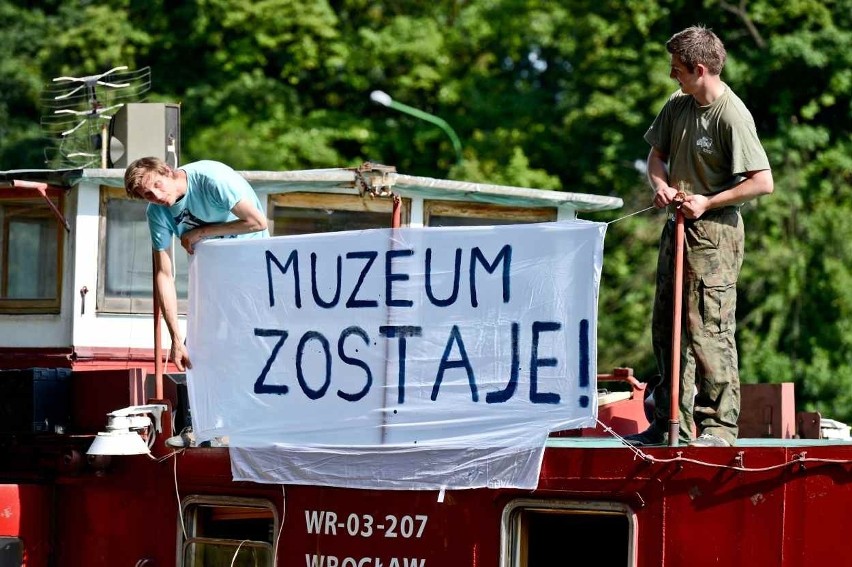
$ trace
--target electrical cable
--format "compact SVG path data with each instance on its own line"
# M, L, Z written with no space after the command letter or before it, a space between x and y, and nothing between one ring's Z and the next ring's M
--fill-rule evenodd
M286 493L285 488L282 484L281 488L282 490L282 511L278 533L275 539L273 550L273 563L274 567L277 567L278 563L278 548L281 536L283 529L284 521L286 514Z
M174 472L174 480L175 492L177 500L178 506L178 512L181 524L184 541L188 539L185 525L182 512L181 502L179 494L178 482L177 475L177 460L176 455L178 453L174 452L171 454L175 455L173 470Z
M233 557L231 562L230 567L233 567L236 561L240 549L243 545L244 544L250 540L245 540L241 541L236 550Z

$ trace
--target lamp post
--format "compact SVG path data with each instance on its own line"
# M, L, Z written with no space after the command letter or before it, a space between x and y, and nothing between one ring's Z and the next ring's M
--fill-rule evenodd
M439 127L449 136L456 154L457 163L461 163L462 159L462 154L461 143L457 134L445 120L421 110L396 101L389 95L382 91L376 90L371 92L370 96L371 100L378 104L391 108L429 122Z

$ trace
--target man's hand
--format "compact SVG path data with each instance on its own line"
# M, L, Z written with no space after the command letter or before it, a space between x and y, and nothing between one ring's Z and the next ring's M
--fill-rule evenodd
M664 208L673 202L678 194L678 190L672 187L660 185L655 193L653 203L656 208Z
M710 202L706 196L702 195L689 195L684 198L681 208L686 219L697 219L703 215L708 210Z
M194 254L194 245L199 241L203 239L201 232L200 234L201 227L194 229L185 232L181 237L181 243L182 247L186 250L188 254Z
M184 372L187 368L191 369L192 365L188 355L188 353L182 341L173 341L170 352L170 360L172 360L179 371Z

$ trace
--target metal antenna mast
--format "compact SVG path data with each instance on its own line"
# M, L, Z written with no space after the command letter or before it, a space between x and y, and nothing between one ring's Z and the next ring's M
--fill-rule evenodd
M64 168L107 167L109 140L108 124L115 113L127 102L141 101L151 85L151 72L149 66L137 71L128 71L127 66L118 66L100 74L80 77L64 76L55 78L44 89L41 100L44 110L41 125L48 142L45 152L45 160L48 165L56 169Z

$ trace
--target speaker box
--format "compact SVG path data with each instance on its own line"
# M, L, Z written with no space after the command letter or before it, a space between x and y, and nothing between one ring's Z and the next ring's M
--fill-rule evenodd
M66 368L32 368L23 370L0 370L0 433L52 433L57 431L57 427L66 428L70 421L70 406L69 408L71 370Z
M108 166L114 168L125 168L136 159L150 156L157 157L174 167L179 166L180 140L180 105L169 103L127 103L114 115L110 122L110 141L108 151Z
M166 397L172 400L172 415L174 432L178 433L184 428L191 425L191 413L186 382L186 376L184 373L164 374L165 379L163 386Z

